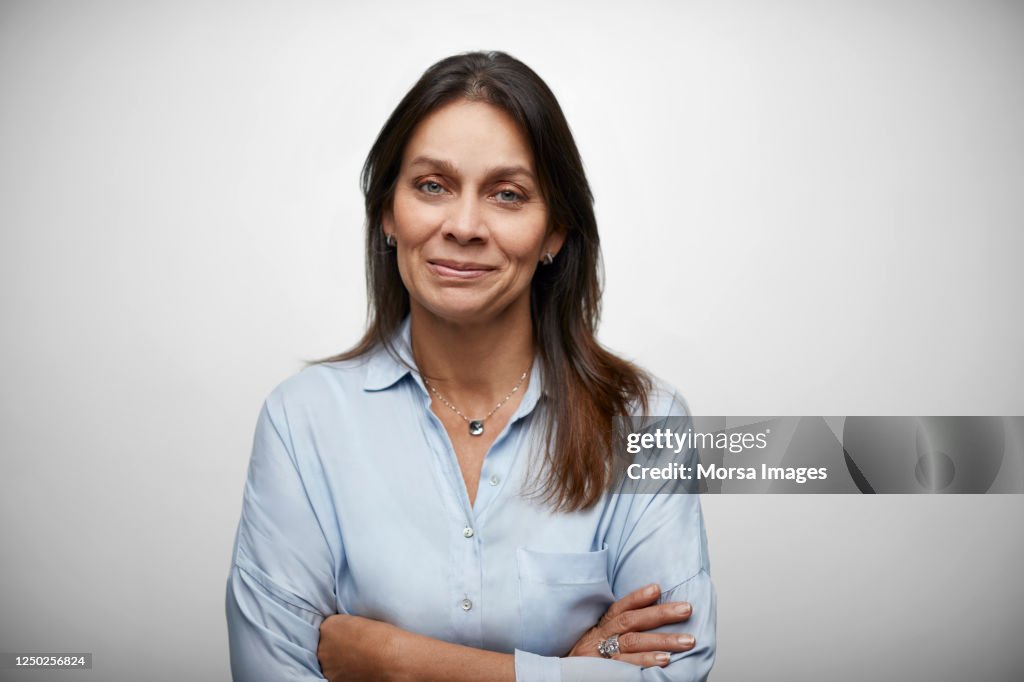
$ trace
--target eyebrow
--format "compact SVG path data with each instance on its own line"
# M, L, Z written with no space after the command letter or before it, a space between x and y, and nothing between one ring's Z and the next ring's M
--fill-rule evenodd
M419 165L424 165L434 167L449 175L455 176L459 175L458 170L454 164L447 160L443 159L439 159L427 156L418 156L408 165L411 167ZM535 178L528 168L521 165L510 165L495 167L489 170L485 177L489 179L500 176L505 176L522 175L535 182Z

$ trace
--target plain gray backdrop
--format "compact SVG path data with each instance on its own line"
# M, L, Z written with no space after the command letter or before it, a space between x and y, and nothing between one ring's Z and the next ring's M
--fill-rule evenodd
M468 49L503 49L531 65L555 90L577 138L596 197L607 273L602 340L677 386L698 414L851 415L1023 414L1024 8L1020 2L390 2L66 2L1 0L0 10L0 372L2 387L0 505L0 652L93 652L92 672L0 673L4 680L228 680L223 594L256 415L265 395L306 360L338 352L358 339L364 320L362 204L357 182L362 161L385 118L427 65ZM720 599L717 680L1010 680L1024 669L1024 496L710 496L704 498L713 572Z

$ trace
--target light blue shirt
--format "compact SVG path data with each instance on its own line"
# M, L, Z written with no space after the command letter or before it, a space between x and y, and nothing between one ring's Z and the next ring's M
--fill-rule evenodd
M323 680L316 653L321 620L334 613L346 613L383 621L432 638L515 655L516 679L521 682L704 681L713 665L716 643L716 603L699 494L606 494L595 507L581 512L555 513L522 490L539 464L535 439L542 431L544 398L538 361L520 403L485 458L475 503L471 505L449 436L430 407L431 400L420 376L380 348L362 359L310 366L282 382L267 396L258 417L226 594L231 666L235 680ZM674 655L666 668L643 668L606 658L564 657L583 633L593 626L614 600L653 581L662 587L661 601L688 601L694 607L690 620L657 630L693 634L697 647ZM685 408L676 393L659 381L648 414L685 415ZM411 363L408 317L396 337L401 356Z

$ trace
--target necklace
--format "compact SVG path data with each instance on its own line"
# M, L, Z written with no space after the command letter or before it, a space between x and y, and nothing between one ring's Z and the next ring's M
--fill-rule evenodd
M472 420L441 395L431 383L424 377L423 381L433 394L444 404L467 422L470 435L475 436L481 436L484 432L484 422L489 418L511 398L518 390L527 377L528 371L525 371L522 375L517 383L507 395L485 416L480 420L472 419Z

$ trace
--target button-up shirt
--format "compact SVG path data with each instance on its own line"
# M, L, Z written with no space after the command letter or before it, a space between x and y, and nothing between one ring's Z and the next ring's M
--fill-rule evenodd
M316 653L321 621L334 613L358 615L441 640L515 655L516 679L521 682L704 680L713 664L716 642L716 598L711 579L703 517L698 494L627 494L608 491L595 507L575 512L555 512L535 495L545 399L539 362L535 361L521 402L485 456L477 495L472 505L447 431L431 409L431 397L415 367L410 350L410 322L407 317L394 339L397 358L382 347L359 359L313 365L284 380L268 395L259 411L226 593L231 666L235 680L323 680ZM563 657L615 600L653 581L662 587L661 601L687 601L693 605L690 620L658 628L658 632L691 633L697 642L693 650L673 654L667 667L644 668L601 657ZM684 415L685 406L674 390L657 380L649 415Z

